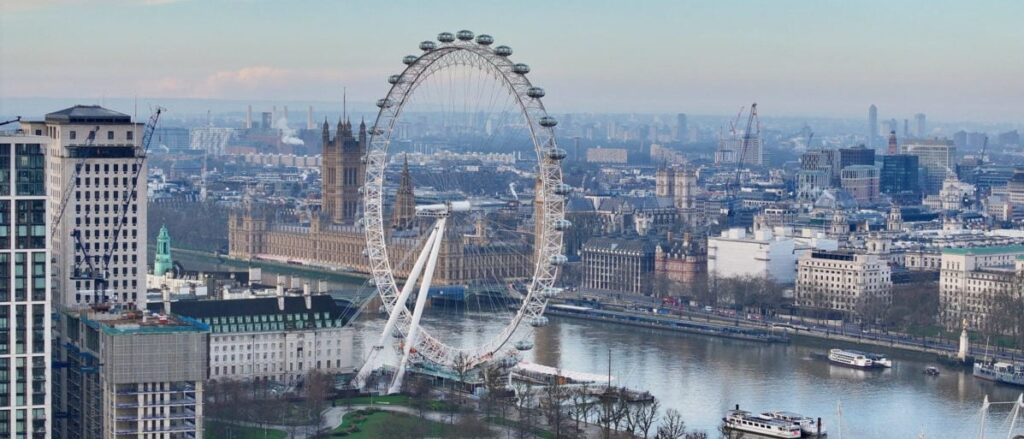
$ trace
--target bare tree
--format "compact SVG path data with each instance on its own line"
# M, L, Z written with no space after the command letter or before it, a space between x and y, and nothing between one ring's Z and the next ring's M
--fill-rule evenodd
M534 390L527 384L518 382L513 385L515 392L515 398L517 417L516 429L518 434L518 438L523 439L530 436L533 425L535 397Z
M648 439L650 432L658 417L658 413L660 408L660 403L655 399L639 403L637 406L640 407L637 412L636 418L636 429L644 439Z
M328 405L331 396L333 392L334 381L330 375L314 369L308 372L304 381L305 407L307 414L307 419L315 428L317 432L324 422L324 413Z
M562 437L564 424L568 417L566 413L565 402L568 397L567 389L557 378L544 387L541 403L541 408L548 424L553 433L556 438Z
M686 426L681 415L677 410L671 408L666 411L662 424L658 428L656 436L657 439L683 439L686 434Z
M572 389L569 394L570 405L569 410L569 415L574 422L576 432L582 431L581 424L585 426L594 407L593 400L587 385L583 385Z

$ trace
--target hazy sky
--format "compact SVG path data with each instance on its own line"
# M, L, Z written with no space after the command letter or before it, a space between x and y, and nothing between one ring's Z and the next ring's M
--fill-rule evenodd
M441 32L465 29L493 35L498 43L513 47L515 60L532 65L531 80L549 91L545 102L551 111L731 113L756 100L763 115L865 117L868 104L878 104L881 118L904 118L923 111L933 120L1024 121L1024 1L751 1L733 0L700 1L415 1L96 0L1 0L0 5L0 97L188 97L235 99L326 100L340 97L342 87L347 86L350 100L372 102L386 93L386 76L400 71L402 56L419 52L416 44Z

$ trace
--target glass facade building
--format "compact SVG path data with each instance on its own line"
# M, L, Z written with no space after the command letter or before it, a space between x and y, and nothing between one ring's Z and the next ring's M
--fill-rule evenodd
M49 260L47 246L45 168L45 157L48 139L44 137L17 135L0 135L0 438L50 438L51 350Z
M920 183L919 164L918 157L914 155L887 155L882 157L882 166L880 176L880 192L885 194L896 195L908 193L919 199L921 195Z

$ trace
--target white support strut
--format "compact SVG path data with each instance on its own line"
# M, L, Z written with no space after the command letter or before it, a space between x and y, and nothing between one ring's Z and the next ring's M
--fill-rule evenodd
M403 379L410 354L417 340L419 324L426 302L436 265L437 259L443 238L447 217L440 217L433 231L436 235L431 247L428 261L419 290L409 330L405 340L404 351L393 381L388 391L389 394L400 393Z
M405 305L428 257L435 241L440 239L437 228L435 227L424 244L423 248L414 265L396 301L392 306L392 310L389 314L389 318L382 332L379 342L372 347L366 360L353 381L353 385L357 388L363 388L369 375L378 367L377 359L380 352L384 347L388 338L394 330L401 313L407 311Z

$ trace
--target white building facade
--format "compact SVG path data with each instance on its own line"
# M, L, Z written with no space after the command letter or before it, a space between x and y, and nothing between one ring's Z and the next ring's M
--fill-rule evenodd
M883 309L892 303L892 292L891 269L886 259L881 254L860 254L842 251L811 251L801 256L798 263L798 278L796 284L796 304L801 307L837 311L851 315L861 315L872 307L874 312Z
M989 315L997 295L1010 293L1017 277L1018 259L1024 255L1024 245L1008 245L1002 246L963 248L945 248L942 253L940 277L939 315L941 324L949 329L959 328L965 319L970 328L987 328Z
M355 309L338 305L330 295L283 296L217 300L179 301L169 304L174 315L187 316L210 326L209 365L210 380L271 381L292 384L314 370L330 373L350 372L354 370L353 345L353 330L346 325ZM150 304L150 310L159 308L157 304Z
M56 260L54 267L54 300L56 305L66 307L97 302L145 303L147 193L145 189L147 174L141 147L144 124L133 123L130 116L97 106L77 106L48 114L41 122L22 122L22 129L27 132L48 137L50 141L47 154L48 224L56 224L50 237L50 249ZM138 182L133 190L133 181L136 177Z
M777 233L770 229L762 229L750 234L743 229L724 230L720 237L708 237L708 273L710 277L728 277L743 276L768 277L781 284L792 284L796 277L796 262L799 255L813 248L836 249L837 241L812 237L803 238L790 236L791 230L782 229Z

